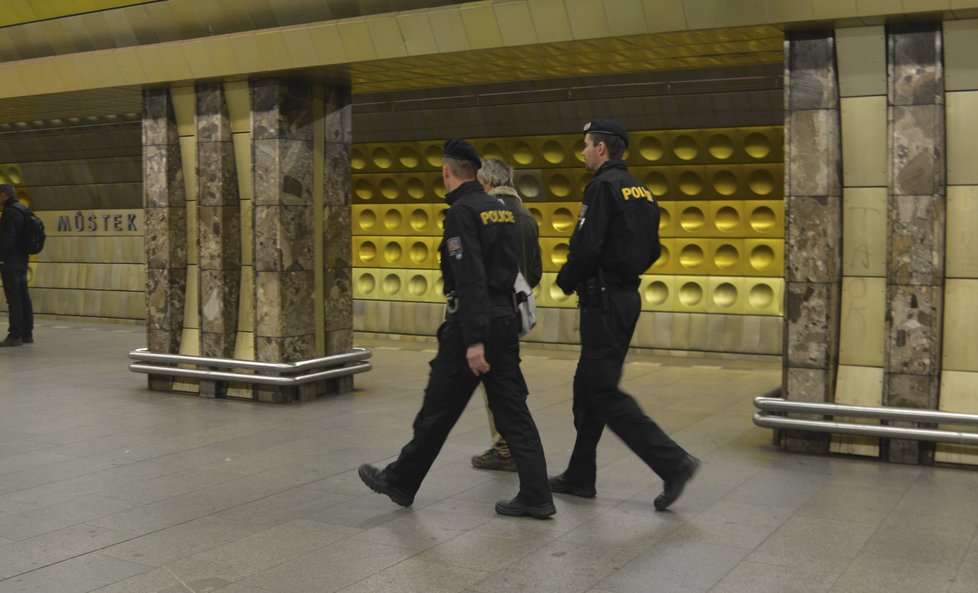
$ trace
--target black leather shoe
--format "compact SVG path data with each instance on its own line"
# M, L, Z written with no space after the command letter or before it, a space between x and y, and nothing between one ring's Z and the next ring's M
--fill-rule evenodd
M25 342L20 338L14 338L9 336L2 341L0 341L0 347L13 347L20 346Z
M34 343L34 340L32 336L25 335L22 339L23 343L27 344L32 343Z
M665 481L663 492L654 499L654 506L656 510L661 511L665 510L679 498L688 482L693 478L700 465L700 460L688 454L687 456L681 463L677 475L672 479Z
M364 483L375 492L386 495L394 502L399 505L407 507L413 503L413 496L405 495L389 484L383 471L375 467L368 464L361 464L358 469L359 476Z
M594 498L596 495L596 488L592 485L575 484L567 481L563 474L549 478L549 487L552 492L566 494L583 498Z
M497 502L495 506L495 511L501 515L520 517L527 516L539 519L544 519L556 514L556 508L552 502L535 505L531 505L524 503L518 496L510 500L502 500Z

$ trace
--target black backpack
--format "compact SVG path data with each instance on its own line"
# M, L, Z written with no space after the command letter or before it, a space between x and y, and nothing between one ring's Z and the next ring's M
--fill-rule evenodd
M20 243L21 249L30 255L35 255L42 252L46 239L45 227L43 221L39 218L31 211L24 207L25 218L20 239Z

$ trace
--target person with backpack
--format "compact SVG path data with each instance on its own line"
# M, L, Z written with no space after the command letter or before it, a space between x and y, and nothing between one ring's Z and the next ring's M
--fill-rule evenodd
M650 190L628 172L623 156L628 143L628 134L622 125L612 120L594 120L584 125L585 139L582 154L587 169L596 175L586 187L577 223L570 240L568 256L555 281L564 294L577 293L579 301L581 352L573 383L573 414L577 437L567 468L562 474L549 478L552 492L587 498L596 496L596 447L606 425L664 481L664 491L652 501L656 510L663 511L676 501L699 467L699 461L666 435L664 431L642 411L634 399L619 388L623 365L641 310L640 277L659 257L659 206Z
M0 347L12 347L33 342L33 311L28 289L28 250L25 245L27 239L28 209L17 199L13 186L9 184L0 184L0 200L2 200L3 212L0 216L0 277L8 307L9 326L7 338L0 342Z

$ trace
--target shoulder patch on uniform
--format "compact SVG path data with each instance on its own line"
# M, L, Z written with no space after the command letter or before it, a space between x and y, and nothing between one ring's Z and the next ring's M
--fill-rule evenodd
M461 259L462 255L462 243L460 237L454 237L447 239L446 244L449 256L457 259Z
M588 204L582 204L579 215L578 228L582 227L585 221L586 216L586 212L588 208Z

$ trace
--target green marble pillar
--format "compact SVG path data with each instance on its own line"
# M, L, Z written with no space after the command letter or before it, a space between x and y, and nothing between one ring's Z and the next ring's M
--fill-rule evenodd
M314 301L315 286L313 232L313 92L311 83L295 80L267 79L252 82L251 91L253 126L253 204L255 295L255 360L267 362L295 362L316 357ZM291 401L299 397L298 388L286 387L256 386L256 396L258 400L276 402Z
M230 119L222 85L218 82L196 86L197 112L197 161L198 193L197 230L199 269L199 299L200 355L213 358L233 358L235 347L241 279L241 220ZM202 380L200 386L200 395L222 397L226 391L226 383Z
M143 151L145 230L145 244L147 267L147 347L152 352L173 354L179 352L187 278L186 211L186 198L178 135L172 100L168 88L146 89L143 94ZM148 375L150 389L170 391L173 383L172 376Z

